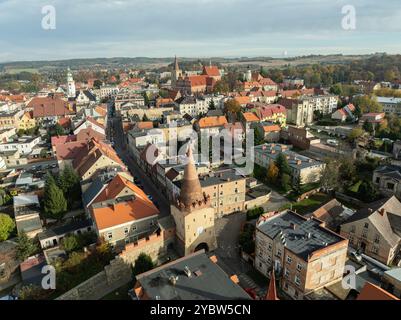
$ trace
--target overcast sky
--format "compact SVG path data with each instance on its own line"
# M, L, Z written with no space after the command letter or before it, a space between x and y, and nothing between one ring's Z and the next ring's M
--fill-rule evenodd
M199 57L220 56L224 57L253 56L283 56L286 51L289 56L315 54L329 54L334 53L355 54L381 52L401 53L401 0L195 0L0 0L0 61L35 60L100 57L168 57L172 56ZM56 30L46 30L42 29L42 8L46 5L53 5L56 10ZM344 16L341 10L344 5L353 5L356 10L356 30L344 30L341 23Z

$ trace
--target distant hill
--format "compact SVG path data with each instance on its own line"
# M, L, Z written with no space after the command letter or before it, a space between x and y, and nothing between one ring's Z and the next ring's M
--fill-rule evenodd
M70 68L74 69L97 68L95 69L106 68L142 67L144 68L157 68L166 66L170 64L174 61L174 57L159 58L137 57L133 58L123 57L117 57L113 58L99 58L77 59L46 61L25 61L0 63L0 72L14 73L22 71L34 72L47 71ZM216 64L224 66L232 66L257 65L265 67L279 67L289 65L305 65L317 63L330 64L335 64L370 58L374 55L309 55L311 56L291 57L286 58L258 57L222 58L223 57L200 58L186 58L180 57L179 61L184 64L194 63L206 63L211 60Z

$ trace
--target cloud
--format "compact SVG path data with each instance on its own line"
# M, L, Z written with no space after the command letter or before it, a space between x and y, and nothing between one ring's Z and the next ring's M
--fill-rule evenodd
M394 47L395 39L399 39L401 34L401 11L398 0L386 0L379 4L375 0L208 0L5 0L0 1L0 38L5 45L0 59L20 60L25 59L51 59L76 57L147 56L169 56L174 54L190 56L230 56L238 54L251 56L258 55L277 55L286 50L292 55L322 52L342 48L347 52L365 52L392 50L399 51L401 46ZM346 31L341 28L342 15L341 8L348 4L356 6L357 29L353 31ZM56 30L49 31L41 29L41 8L45 5L53 5L56 9Z

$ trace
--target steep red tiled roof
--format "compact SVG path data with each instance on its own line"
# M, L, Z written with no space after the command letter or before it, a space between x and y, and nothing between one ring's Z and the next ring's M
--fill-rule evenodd
M279 104L273 104L275 105L270 105L264 106L259 108L258 111L260 113L260 117L263 119L264 118L268 118L274 115L275 114L286 114L286 108L283 106Z
M259 117L255 114L251 112L245 112L241 114L243 115L243 117L246 122L258 122L260 121Z
M95 138L100 141L106 140L105 139L105 135L102 134L89 127L90 128L83 129L78 132L76 136L77 137L77 141L89 141L93 139L91 138Z
M207 128L214 127L223 126L228 123L226 117L224 116L213 116L211 117L205 117L200 119L198 123L200 128Z
M367 281L362 290L357 298L357 300L400 300L400 299L381 288Z
M274 132L281 131L281 129L279 125L273 124L275 125L271 125L263 126L264 133L265 132Z
M34 118L40 117L55 116L60 116L71 115L75 113L72 108L67 102L62 100L58 98L44 97L34 97L28 105L28 107L33 108L33 114Z
M57 160L70 160L75 159L82 149L86 147L87 143L88 142L82 141L76 141L72 142L56 144L55 146L56 148L56 154Z
M218 68L219 67L213 66L204 66L203 70L203 74L212 77L216 77L221 76L220 72Z
M71 142L77 141L77 139L76 135L66 135L62 136L55 136L51 137L51 145L54 146L58 145L59 144L63 144Z

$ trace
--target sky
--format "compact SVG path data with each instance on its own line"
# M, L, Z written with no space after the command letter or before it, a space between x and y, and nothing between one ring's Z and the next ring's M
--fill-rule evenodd
M51 60L77 58L116 57L171 57L175 55L182 57L244 57L267 56L279 57L315 54L366 54L378 52L401 53L401 0L194 0L0 0L0 62L28 60ZM42 12L42 7L52 5L55 10L55 29L47 30L42 28L42 20L49 21ZM355 7L355 29L344 29L342 23L349 11L342 13L343 6Z

